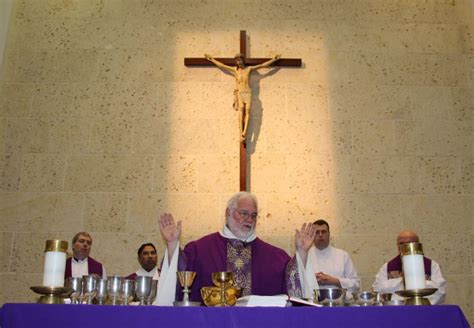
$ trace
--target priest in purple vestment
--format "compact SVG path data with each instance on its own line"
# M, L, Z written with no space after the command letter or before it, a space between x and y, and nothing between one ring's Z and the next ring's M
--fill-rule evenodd
M239 192L229 199L225 213L226 222L222 230L203 237L187 244L183 250L179 250L179 239L181 232L181 222L175 222L171 214L166 213L162 215L159 221L160 230L167 245L162 270L169 271L171 276L176 276L175 271L195 271L197 274L191 290L190 299L194 301L201 301L200 288L213 285L211 276L213 272L224 271L230 271L234 273L236 285L242 289L242 296L251 295L269 295L288 294L292 296L306 297L310 295L302 295L302 285L303 281L300 277L305 266L308 251L314 240L314 227L311 223L303 224L300 230L296 230L295 237L297 254L292 258L283 250L267 243L256 236L256 224L258 217L258 204L255 196L246 192ZM182 294L178 288L178 299L182 299Z
M96 274L105 278L106 274L105 270L102 264L89 256L91 250L92 244L92 238L90 234L86 232L79 232L73 237L72 241L72 245L73 257L66 259L65 278L74 277L80 277L87 275Z
M372 286L374 291L385 293L393 293L396 291L405 289L403 279L403 272L401 256L399 255L398 255L383 265L377 274L374 282ZM446 281L442 275L440 267L438 263L430 258L424 257L424 267L426 279L426 288L436 288L438 289L433 295L427 296L431 304L439 304L444 301L446 290ZM419 238L415 232L409 230L400 232L397 238L397 246L400 254L400 245L412 242L419 242ZM394 294L391 299L403 299L397 295Z
M145 243L140 246L138 250L138 261L141 267L135 272L125 277L125 279L134 280L139 276L146 276L151 277L155 280L159 280L159 270L157 267L157 254L156 247L151 243Z

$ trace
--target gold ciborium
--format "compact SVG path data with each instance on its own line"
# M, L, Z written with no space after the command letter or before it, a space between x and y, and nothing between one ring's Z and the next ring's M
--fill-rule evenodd
M212 286L208 287L201 287L201 294L204 304L209 307L214 306L220 306L221 302L221 288L216 286ZM229 306L233 306L237 303L237 299L240 297L242 289L234 286L230 286L226 288L226 304Z
M226 295L226 287L234 285L234 276L232 272L215 272L213 273L212 274L212 280L215 285L219 287L220 287L221 295L221 303L216 306L229 306L231 305L227 304Z
M183 289L183 301L179 302L179 301L172 303L176 306L200 306L200 302L193 302L189 301L189 297L190 289L189 289L193 283L196 276L196 272L190 271L178 271L177 273L177 277L181 286Z

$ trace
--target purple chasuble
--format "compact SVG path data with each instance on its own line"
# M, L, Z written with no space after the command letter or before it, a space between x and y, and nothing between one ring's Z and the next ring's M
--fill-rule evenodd
M99 262L90 257L88 257L88 271L89 275L92 274L96 274L102 277L103 271L102 264ZM65 277L66 279L72 276L72 266L71 261L72 263L72 258L68 258L66 261L65 273Z
M387 262L387 276L390 280L390 272L396 272L400 273L403 271L402 267L402 263L401 256L399 255ZM431 278L431 259L428 258L423 256L424 268L426 279L430 280Z
M296 260L291 260L284 250L275 247L257 238L253 241L242 246L246 247L251 246L251 251L250 266L243 263L240 267L241 272L236 272L239 277L250 277L251 283L250 289L252 294L257 295L274 295L287 293L287 282L290 281L289 287L296 281L295 277ZM202 301L200 293L200 289L205 286L213 286L211 274L218 271L230 271L234 272L232 267L229 267L228 248L229 239L224 238L218 233L214 233L192 242L188 243L180 254L178 264L178 270L196 271L196 278L192 286L190 298L193 301ZM182 294L180 291L178 299L182 299ZM250 275L246 275L245 271L250 271ZM291 270L287 269L291 266Z

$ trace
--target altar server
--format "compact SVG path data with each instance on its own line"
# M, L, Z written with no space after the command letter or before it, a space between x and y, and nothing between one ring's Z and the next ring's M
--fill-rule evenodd
M342 288L346 289L348 298L359 291L360 281L350 256L346 251L334 247L330 245L330 230L329 223L322 218L312 223L315 227L315 232L314 245L309 249L308 254L307 270L309 275L314 274L316 278L319 288ZM318 288L314 284L313 289Z

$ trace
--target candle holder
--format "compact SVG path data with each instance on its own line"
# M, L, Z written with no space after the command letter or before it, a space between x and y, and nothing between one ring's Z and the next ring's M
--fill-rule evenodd
M42 286L33 286L29 288L35 292L42 295L37 302L45 304L63 304L64 302L63 297L68 296L73 290L72 288L64 287L64 277L68 242L59 240L46 240L45 253L44 270Z
M423 297L436 293L437 288L426 288L426 283L424 263L424 258L422 244L417 242L412 242L400 245L400 254L402 258L402 262L404 279L405 290L396 291L396 294L406 298L406 305L431 305L428 299Z
M434 294L437 290L437 288L425 288L421 289L402 290L394 292L396 293L396 294L405 298L406 298L406 300L405 304L408 305L431 305L430 301L426 298L424 297Z
M29 288L36 293L43 295L38 299L37 303L46 304L64 304L64 298L68 296L73 290L71 288L65 287L38 286L33 286Z

